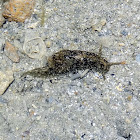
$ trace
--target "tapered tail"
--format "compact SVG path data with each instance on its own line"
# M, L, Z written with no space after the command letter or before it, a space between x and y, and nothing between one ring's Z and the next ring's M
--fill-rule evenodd
M34 77L46 77L50 75L51 73L51 69L48 67L44 67L40 68L37 68L30 71L28 71L24 73L23 73L21 77L26 77L24 76L30 75Z

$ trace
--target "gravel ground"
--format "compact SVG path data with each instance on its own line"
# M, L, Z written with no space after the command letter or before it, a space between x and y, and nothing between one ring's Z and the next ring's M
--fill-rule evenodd
M24 23L10 22L6 21L0 29L0 70L3 77L6 71L13 72L13 78L7 87L5 93L0 96L0 140L140 140L140 52L140 4L139 0L80 0L76 1L72 0L42 0L36 2L35 10L30 19L27 19ZM29 76L21 78L23 72L39 67L45 66L47 62L46 58L56 52L63 49L75 49L84 50L97 53L101 44L103 47L103 56L110 62L115 62L126 61L125 65L112 66L110 70L106 75L106 80L97 72L89 72L82 79L76 78L74 74L68 74L58 77L42 79ZM15 63L6 54L4 47L6 39L17 48L20 61ZM34 46L38 46L38 50L34 53ZM0 89L1 91L4 83L0 82Z

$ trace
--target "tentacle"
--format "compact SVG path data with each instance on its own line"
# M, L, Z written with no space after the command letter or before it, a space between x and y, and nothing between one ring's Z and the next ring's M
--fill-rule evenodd
M124 61L121 62L109 63L107 64L110 66L114 65L118 65L122 64L123 65L127 63Z

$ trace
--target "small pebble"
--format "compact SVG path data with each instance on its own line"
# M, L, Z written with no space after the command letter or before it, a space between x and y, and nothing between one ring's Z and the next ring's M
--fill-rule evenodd
M126 45L123 43L118 43L118 45L122 47Z
M121 33L122 35L127 36L128 34L129 33L125 30L124 29Z
M132 96L130 94L127 98L128 101L131 101L132 100Z
M3 15L6 19L7 17L9 21L12 21L23 22L28 18L30 17L32 13L34 8L35 2L34 0L23 0L25 1L21 0L10 0L5 6L5 11L4 9Z
M37 116L36 119L39 120L41 119L41 116Z
M45 40L46 47L49 48L51 47L52 43L51 41L47 40L46 42Z
M5 53L9 59L11 59L13 62L18 63L20 59L16 49L14 46L7 41L6 40L5 47Z
M126 118L125 122L128 124L132 123L131 122L131 120L127 118Z
M95 86L93 89L93 91L94 93L97 89Z
M119 91L123 91L122 87L121 89L122 85L120 83L117 87L116 85L116 89Z
M33 104L32 103L32 107L36 109L37 107Z
M6 90L12 82L14 80L13 73L12 71L6 71L4 72L0 71L0 95L2 95Z
M47 103L52 103L54 100L54 98L52 97L50 97L45 100Z

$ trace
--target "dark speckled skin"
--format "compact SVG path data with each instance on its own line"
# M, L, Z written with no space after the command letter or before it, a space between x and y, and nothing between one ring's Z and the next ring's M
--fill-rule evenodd
M99 72L102 73L102 74L104 78L105 73L107 73L108 72L111 65L117 65L122 63L118 62L120 63L110 63L105 59L101 57L101 56L91 52L76 50L62 50L58 52L49 57L48 62L48 66L40 68L37 68L32 70L25 73L24 72L24 76L26 75L30 75L36 77L47 77L52 76L59 75L71 72L76 72L77 70L81 70L90 69L90 70L94 69L94 70Z

